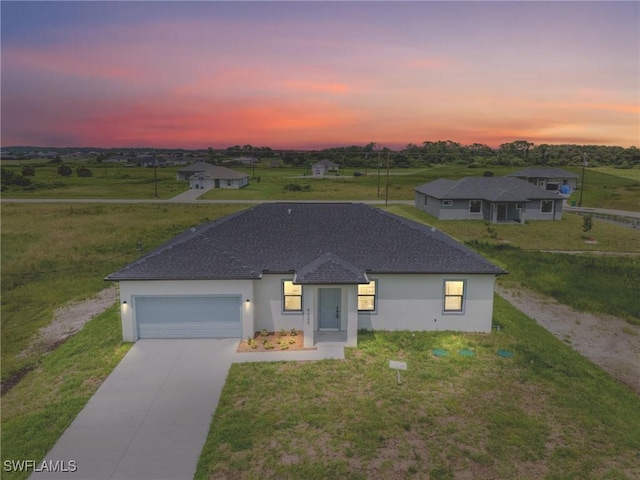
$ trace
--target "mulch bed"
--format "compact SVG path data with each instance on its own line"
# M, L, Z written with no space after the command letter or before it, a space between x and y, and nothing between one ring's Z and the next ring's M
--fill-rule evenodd
M298 331L295 336L291 336L289 330L283 335L279 332L267 332L267 335L264 335L260 332L256 332L253 338L255 342L253 349L246 339L240 342L237 351L241 353L250 352L288 351L307 350L315 350L315 348L304 348L304 332ZM274 348L267 348L270 344Z

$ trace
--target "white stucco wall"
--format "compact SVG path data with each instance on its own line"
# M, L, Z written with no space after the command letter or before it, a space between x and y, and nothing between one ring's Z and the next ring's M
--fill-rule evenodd
M137 331L137 326L135 322L135 296L159 296L236 294L241 295L241 310L242 332L243 337L253 334L253 323L255 304L253 292L253 282L249 280L200 280L180 281L159 280L155 281L119 281L121 309L121 318L124 341L134 341L138 340ZM247 298L251 301L246 302Z
M357 309L357 285L303 285L303 312L282 312L282 280L291 280L292 275L264 275L261 280L197 281L121 281L120 287L123 340L128 341L137 341L137 327L135 321L135 296L211 295L232 294L241 296L242 337L245 338L265 328L269 331L289 330L293 328L304 331L306 346L312 346L314 333L318 328L318 289L325 288L341 288L340 330L348 332L348 343L355 346L357 342L357 329L392 330L452 330L472 332L491 332L495 276L491 275L427 275L413 274L397 275L385 274L379 275L371 274L370 278L377 281L377 303L375 312L359 313ZM466 281L463 313L443 313L444 279Z
M378 281L377 302L376 313L358 313L358 328L378 330L425 330L429 331L452 330L471 332L491 332L495 275L381 275L369 274L370 278ZM443 313L444 279L451 280L466 280L466 288L463 313Z

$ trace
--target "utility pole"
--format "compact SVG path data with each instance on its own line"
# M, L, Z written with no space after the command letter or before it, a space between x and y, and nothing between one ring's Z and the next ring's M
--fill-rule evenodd
M387 162L386 179L386 183L385 202L385 206L388 206L388 199L389 179L389 151L387 151Z
M154 156L154 187L155 195L156 199L158 197L157 182L157 166L158 162L157 157Z
M380 157L380 152L378 151L378 166L377 185L377 198L381 197L380 196L380 170L381 166Z
M582 173L582 177L580 191L580 196L578 206L582 208L583 194L584 190L584 186L585 168L587 163L586 160L586 156L584 152L583 154Z

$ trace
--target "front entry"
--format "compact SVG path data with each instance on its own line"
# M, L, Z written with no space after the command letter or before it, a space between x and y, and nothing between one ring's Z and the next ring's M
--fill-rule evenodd
M340 330L341 288L318 288L319 310L318 318L319 320L318 327L319 330Z
M497 216L497 220L500 221L506 221L507 219L507 205L505 204L498 204Z

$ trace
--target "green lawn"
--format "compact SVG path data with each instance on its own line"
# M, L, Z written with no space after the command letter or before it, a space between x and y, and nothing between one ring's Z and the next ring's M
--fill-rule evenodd
M582 311L610 314L622 317L633 324L640 325L640 257L626 257L558 254L526 251L507 245L489 245L485 242L472 242L471 246L505 268L509 272L508 276L499 278L501 282L510 283L516 282L528 288L554 298L560 302Z
M1 398L2 412L2 460L19 460L36 459L40 461L51 448L104 380L129 350L131 344L123 344L118 306L114 306L86 324L84 328L54 351L44 357L39 365L25 376L18 384ZM16 480L26 478L29 472L6 472L3 468L0 478Z
M603 208L621 210L640 211L640 170L629 169L629 170L600 167L596 169L586 169L584 181L585 187L582 201L583 207ZM579 202L580 198L580 190L573 192L569 200ZM581 170L573 169L575 173L581 174Z
M63 177L57 174L57 166L53 164L40 164L35 166L35 176L31 177L32 186L22 188L13 186L9 187L2 195L6 198L45 198L72 199L79 198L102 199L154 199L157 190L158 198L165 199L170 198L188 189L188 183L176 181L176 171L179 167L158 168L155 173L153 168L137 167L125 167L121 165L115 165L75 162L70 164L74 173L68 177ZM93 173L93 177L78 177L75 172L76 167L82 164L86 165ZM18 173L22 170L18 167L8 167L2 166Z
M640 230L613 224L596 219L593 220L593 228L588 234L599 242L595 244L586 244L582 230L583 220L581 216L565 212L561 221L531 221L523 225L514 223L491 225L497 235L495 239L491 238L484 221L464 220L439 220L427 213L407 205L393 205L386 208L389 212L436 227L464 243L476 240L485 241L490 244L501 245L506 243L528 250L584 251L629 252L640 252Z
M346 361L237 364L232 366L199 463L195 479L223 478L246 479L294 478L317 479L421 478L528 479L631 479L640 477L640 398L497 296L494 318L503 328L488 335L477 334L410 332L360 334L358 349L348 349ZM387 362L392 359L408 362L400 386ZM446 348L450 356L435 358L430 352L435 348ZM474 350L477 356L468 358L456 354L461 347ZM499 358L495 352L503 348L516 354L510 359Z
M50 323L55 309L73 300L86 298L109 286L102 278L121 267L192 225L235 212L246 206L240 205L191 205L187 208L180 205L103 205L19 204L3 203L1 223L2 254L1 259L2 283L1 350L3 382L12 374L39 361L43 352L36 351L27 357L19 355L37 333L38 329ZM136 242L141 242L143 250L138 250Z

